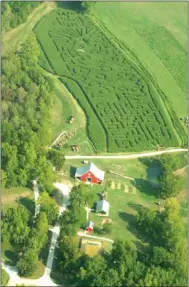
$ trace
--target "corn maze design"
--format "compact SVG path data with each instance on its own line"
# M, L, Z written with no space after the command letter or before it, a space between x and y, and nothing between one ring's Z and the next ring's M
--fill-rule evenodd
M136 151L153 149L160 145L165 147L178 145L178 139L169 117L164 109L157 93L155 89L141 73L125 56L99 28L86 16L77 14L73 12L57 9L41 20L35 29L36 35L44 54L48 60L49 64L54 73L60 76L62 80L80 104L84 110L88 119L88 134L97 149L102 151L117 152Z

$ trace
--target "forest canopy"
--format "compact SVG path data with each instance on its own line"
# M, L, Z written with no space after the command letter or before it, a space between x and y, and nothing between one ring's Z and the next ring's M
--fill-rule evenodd
M53 180L54 180L53 167L51 163L47 161L47 153L45 148L49 143L50 139L49 124L50 126L51 94L52 85L50 80L43 75L38 65L39 50L35 35L31 34L23 45L19 52L11 52L7 56L2 58L2 168L2 184L4 187L19 186L27 186L30 181L39 176L41 181L41 188L51 192Z

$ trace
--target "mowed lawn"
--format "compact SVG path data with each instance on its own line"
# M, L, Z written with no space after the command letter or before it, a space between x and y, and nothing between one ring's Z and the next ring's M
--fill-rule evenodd
M136 216L139 209L144 207L148 207L153 209L157 209L157 205L154 203L158 200L155 196L155 192L154 187L149 185L145 187L148 189L148 195L146 194L147 190L144 192L139 189L134 187L130 182L126 182L128 184L124 183L124 189L122 184L118 190L118 185L115 189L113 188L107 188L107 200L110 204L109 214L108 218L112 220L112 231L107 237L114 239L112 240L119 239L128 240L134 243L141 240L142 238L137 228ZM96 215L95 213L91 212L88 218L93 221L97 226L102 226L102 220L106 218L106 217ZM95 192L100 189L94 186L91 191ZM95 199L98 200L98 194ZM151 190L151 195L149 194Z
M157 210L164 206L165 201L161 199L160 202L160 206L156 204L159 202L159 195L155 184L157 181L157 177L160 171L160 168L157 163L153 162L150 163L149 159L111 160L101 160L100 159L91 161L94 163L100 168L106 171L104 186L89 186L92 192L96 194L95 201L99 199L97 193L102 191L107 190L108 195L107 199L110 204L110 210L109 217L112 221L112 232L107 237L114 239L118 238L123 239L127 239L139 246L144 245L147 240L143 238L143 235L138 230L136 222L136 216L139 209L145 207ZM188 199L187 192L187 182L188 178L187 173L187 153L180 154L176 154L180 162L181 168L176 172L181 176L182 184L180 192L177 197L180 204L180 212L184 225L184 235L187 239L188 222L187 224ZM70 171L74 174L75 167L82 166L83 162L80 160L66 160L65 167L65 174L69 175ZM93 221L97 226L101 226L104 217L98 216L93 212L89 214L89 219ZM130 177L135 179L135 186L132 180L108 173L110 170L125 176Z
M93 10L93 17L96 21L100 20L100 23L105 25L106 28L124 45L129 48L150 73L158 84L168 99L171 101L176 112L179 117L187 116L187 48L188 44L187 27L187 3L181 2L108 2L97 2ZM152 26L158 28L161 33L158 32L155 36L156 43L150 43L150 39L155 35L151 31ZM184 79L185 92L180 85ZM141 36L141 29L143 29L145 33L145 38ZM163 35L165 31L167 35ZM181 67L179 66L183 63Z
M33 192L31 189L23 187L13 187L11 188L3 188L2 191L1 195L2 203L2 209L5 210L9 207L17 207L19 202L25 206L27 208L32 211L33 211L34 205L34 197Z
M62 152L68 154L74 154L71 147L73 145L79 145L79 154L86 154L90 155L96 153L92 145L88 139L86 131L86 117L83 111L79 105L63 84L57 77L52 75L46 71L42 70L45 75L49 76L53 80L54 88L52 94L52 99L53 105L52 103L51 122L51 144L58 136L62 131L70 132L74 132L76 134L67 142L68 148L61 148ZM74 122L70 125L69 121L71 117L74 117Z

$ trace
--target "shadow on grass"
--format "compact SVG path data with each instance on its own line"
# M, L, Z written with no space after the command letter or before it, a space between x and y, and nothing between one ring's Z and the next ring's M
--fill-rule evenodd
M34 200L31 199L27 197L19 197L17 201L19 201L17 202L21 204L30 212L31 212L32 215L36 214L35 213L35 204Z
M146 242L147 241L148 241L146 237L145 233L140 230L139 229L137 225L137 217L134 215L129 213L123 212L119 212L119 214L120 218L126 222L127 222L127 227L130 232L137 237L142 241Z
M158 190L158 186L157 183L153 182L140 178L134 180L136 181L132 184L139 190L139 191L149 196L154 196L152 197L158 198L159 196Z
M76 168L77 167L70 166L70 177L75 178Z
M15 266L18 260L18 253L15 251L9 250L5 250L4 255L5 253L5 256L9 259L7 260L6 258L5 263L11 266Z
M137 211L139 211L142 207L143 209L143 205L134 203L132 202L128 202L128 206L132 208Z
M57 2L57 7L60 8L61 8L74 11L75 12L81 13L85 11L85 10L81 5L81 1L59 1L61 2Z
M150 157L152 158L148 157L142 157L144 158L139 158L139 161L147 167L157 166L161 167L160 160L159 161L158 157Z

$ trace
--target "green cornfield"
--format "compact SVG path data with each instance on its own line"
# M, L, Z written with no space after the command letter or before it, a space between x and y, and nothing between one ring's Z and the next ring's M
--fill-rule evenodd
M87 131L90 139L98 150L112 152L122 152L148 150L154 149L159 145L165 147L173 147L181 145L181 140L161 99L158 93L150 81L139 68L132 63L125 55L91 19L87 16L70 11L66 11L62 9L56 9L41 20L35 28L35 32L43 53L42 59L40 63L44 68L49 67L53 73L59 76L62 81L78 102L85 112L88 120Z

